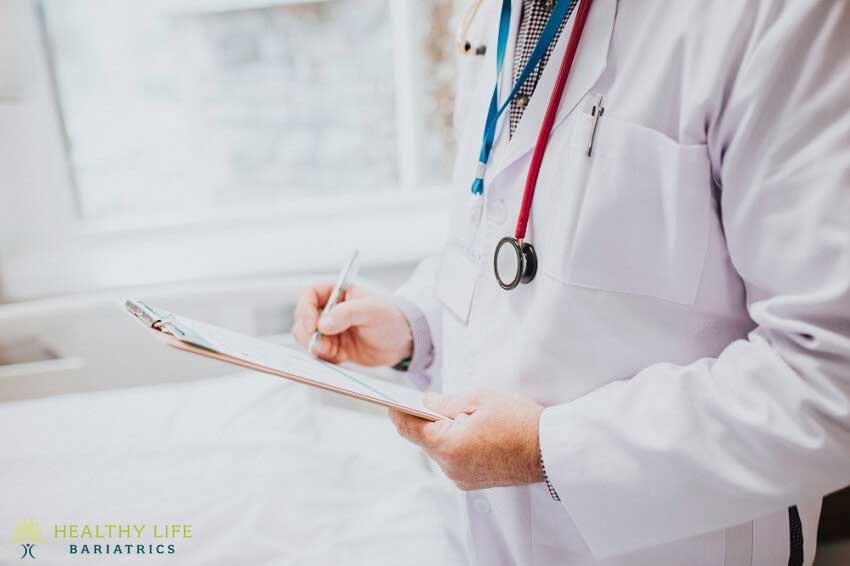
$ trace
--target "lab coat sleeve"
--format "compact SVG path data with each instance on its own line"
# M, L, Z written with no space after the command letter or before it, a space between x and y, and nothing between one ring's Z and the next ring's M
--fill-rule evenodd
M572 402L545 409L540 424L541 449L549 476L570 516L597 558L733 526L829 493L850 483L850 105L850 2L798 2L762 16L759 35L748 43L739 69L733 70L721 107L709 122L709 148L721 190L721 215L731 261L745 285L748 311L756 326L746 338L732 342L716 358L699 359L686 366L659 363L641 371L630 380L614 382Z
M412 275L396 292L393 300L403 313L410 324L413 338L413 354L408 371L411 381L421 389L433 388L434 369L438 367L437 358L440 330L440 304L435 295L435 286L439 261L439 257L431 257L422 261L417 267Z

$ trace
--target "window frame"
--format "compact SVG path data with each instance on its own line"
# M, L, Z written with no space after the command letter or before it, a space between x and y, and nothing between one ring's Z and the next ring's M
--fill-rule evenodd
M395 45L394 58L400 185L354 195L303 196L272 204L264 203L208 210L187 218L185 212L87 221L81 217L59 101L38 0L9 0L6 19L18 34L14 57L23 76L16 79L14 92L0 92L0 169L8 186L0 188L0 296L6 301L158 283L296 273L335 271L350 247L360 247L365 266L412 261L439 251L445 236L449 187L421 185L422 115L416 111L418 97L423 95L418 73L413 0L389 0ZM323 233L321 226L334 226L333 234Z

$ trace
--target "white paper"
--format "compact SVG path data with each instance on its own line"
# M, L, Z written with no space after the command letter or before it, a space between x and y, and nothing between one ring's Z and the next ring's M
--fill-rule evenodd
M423 406L421 391L395 383L361 374L345 368L319 360L301 349L274 344L258 339L198 321L173 315L167 320L173 322L178 328L195 333L215 352L247 362L285 373L292 374L320 385L329 386L381 402L388 402L439 418L445 418ZM187 342L192 343L191 338Z

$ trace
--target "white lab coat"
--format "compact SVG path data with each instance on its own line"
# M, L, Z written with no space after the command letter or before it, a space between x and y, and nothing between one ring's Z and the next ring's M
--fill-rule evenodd
M788 564L790 505L801 515L806 565L813 560L821 496L850 483L850 2L797 0L595 0L547 150L534 199L528 237L538 251L540 269L534 282L507 293L498 287L492 272L492 253L500 237L512 235L532 149L572 25L568 23L512 140L504 118L487 172L483 199L470 194L495 67L499 1L487 0L469 36L490 46L485 57L461 57L456 109L457 155L454 208L448 242L442 257L427 261L399 292L426 311L435 340L441 387L449 392L486 388L521 392L545 405L539 437L547 471L563 502L553 502L543 484L467 493L472 553L481 565L735 566ZM588 113L596 93L604 94L605 106L590 159L584 154L592 124ZM515 0L510 46L515 45L520 3ZM510 90L510 64L501 91Z

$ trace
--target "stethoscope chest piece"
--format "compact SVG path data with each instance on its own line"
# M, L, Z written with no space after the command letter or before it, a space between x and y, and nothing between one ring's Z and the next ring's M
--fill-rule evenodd
M494 254L494 270L497 281L502 289L509 290L516 288L520 283L527 284L533 280L537 271L537 257L533 245L509 236L501 239L498 244Z

